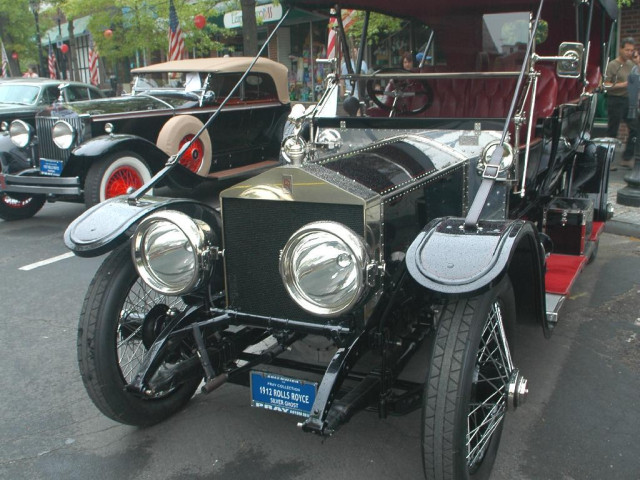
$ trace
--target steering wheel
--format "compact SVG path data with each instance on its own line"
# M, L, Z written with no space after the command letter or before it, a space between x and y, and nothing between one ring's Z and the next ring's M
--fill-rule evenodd
M386 86L379 85L380 79L372 79L367 81L366 86L366 90L370 98L377 106L394 114L416 115L428 109L433 104L433 90L425 80L407 79L402 77L411 72L405 70L396 68L383 68L373 73L375 74L393 74L397 73L398 77L391 79Z

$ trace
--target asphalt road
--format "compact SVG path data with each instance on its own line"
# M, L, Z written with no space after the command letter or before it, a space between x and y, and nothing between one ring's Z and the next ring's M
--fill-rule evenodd
M333 437L324 439L298 431L297 418L249 407L249 390L228 384L208 396L197 395L183 411L159 425L144 429L120 425L100 415L85 393L76 364L76 326L84 294L102 259L62 258L55 262L33 267L34 263L66 254L61 238L67 224L84 209L78 204L48 204L35 218L21 222L0 222L0 312L2 365L0 379L0 479L205 479L228 480L263 479L421 479L419 411L406 416L379 420L374 412L359 413ZM638 453L640 422L640 240L627 237L603 234L597 260L586 268L561 312L561 320L551 339L545 341L539 328L520 328L514 346L516 363L530 382L529 402L508 416L492 480L589 479L640 479L640 457Z

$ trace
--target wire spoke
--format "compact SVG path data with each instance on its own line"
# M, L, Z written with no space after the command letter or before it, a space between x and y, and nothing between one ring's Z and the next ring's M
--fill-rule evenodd
M131 287L120 311L118 326L117 355L121 372L126 382L130 382L140 367L147 351L142 340L142 330L145 319L150 310L157 305L165 305L171 309L182 310L185 306L180 297L169 297L150 289L139 277Z
M506 399L507 385L513 368L509 350L504 331L500 301L495 301L491 307L483 329L476 359L476 372L467 419L467 466L471 468L482 461L492 436L503 420L506 410Z

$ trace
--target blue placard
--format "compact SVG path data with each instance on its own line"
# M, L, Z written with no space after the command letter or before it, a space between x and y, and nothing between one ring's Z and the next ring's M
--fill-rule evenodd
M63 166L63 162L58 160L40 159L40 173L43 175L56 176L60 176L62 172Z
M305 417L309 416L315 399L317 388L317 383L313 383L264 372L252 371L250 376L251 386L251 405L257 407Z

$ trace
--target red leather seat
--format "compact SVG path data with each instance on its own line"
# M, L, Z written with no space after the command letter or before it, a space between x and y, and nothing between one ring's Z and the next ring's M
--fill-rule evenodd
M583 86L582 82L577 79L567 78L558 78L558 89L557 104L574 103L579 99L582 92ZM596 65L589 64L586 71L587 89L590 92L599 86L602 77L600 67Z
M512 77L508 78L484 78L479 77L470 79L450 78L431 78L426 81L433 92L433 104L418 116L433 118L506 118L510 107L517 79ZM558 82L555 73L552 69L543 66L539 68L540 76L538 80L536 100L533 115L533 123L534 127L538 119L550 116L553 112L557 104L558 92ZM389 112L376 107L368 109L369 116L388 116ZM411 102L411 97L401 100L407 102ZM532 128L532 136L535 136L535 128ZM414 107L409 103L409 109Z

